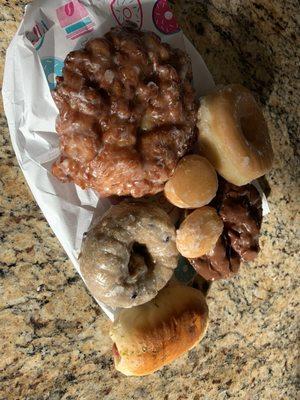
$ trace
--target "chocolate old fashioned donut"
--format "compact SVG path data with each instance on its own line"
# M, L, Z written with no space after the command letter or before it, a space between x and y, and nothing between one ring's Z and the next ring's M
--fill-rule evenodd
M177 265L178 257L175 241L175 229L167 213L155 205L139 202L123 202L110 208L98 225L89 232L83 244L80 266L83 277L87 285L96 299L112 307L130 307L142 304L154 298L160 289L164 287L171 277Z
M252 185L247 185L240 187L231 184L222 179L220 179L220 186L215 205L224 224L224 229L214 248L213 248L206 254L198 258L189 260L197 272L208 281L223 279L227 279L238 272L242 261L253 261L259 252L259 236L262 219L262 200L260 195L256 188Z

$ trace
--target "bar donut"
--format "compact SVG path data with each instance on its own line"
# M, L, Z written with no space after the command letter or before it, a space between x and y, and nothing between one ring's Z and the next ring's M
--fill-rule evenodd
M171 277L177 265L178 257L175 241L175 229L167 213L155 205L141 202L129 202L125 201L115 206L111 207L98 224L88 232L83 244L80 260L80 267L84 280L95 298L112 307L130 307L140 305L154 298L160 289L164 287Z
M208 307L204 296L201 291L184 285L170 283L158 293L156 297L149 302L140 306L121 310L111 328L110 335L113 341L113 353L115 366L117 370L128 376L141 376L148 375L174 360L198 344L204 336L208 325Z

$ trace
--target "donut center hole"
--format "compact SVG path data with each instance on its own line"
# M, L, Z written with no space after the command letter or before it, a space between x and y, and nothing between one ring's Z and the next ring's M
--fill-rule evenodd
M251 121L251 118L245 117L241 117L240 120L241 129L245 138L250 143L253 138L253 125Z
M151 255L148 250L146 245L136 242L134 242L132 246L130 258L129 262L128 267L129 274L131 278L135 278L137 280L140 276L152 271L154 267L154 263Z
M265 134L267 129L262 116L258 116L254 114L254 112L249 111L247 115L240 117L240 125L244 136L250 147L258 152L259 155L262 155L263 148L265 147Z

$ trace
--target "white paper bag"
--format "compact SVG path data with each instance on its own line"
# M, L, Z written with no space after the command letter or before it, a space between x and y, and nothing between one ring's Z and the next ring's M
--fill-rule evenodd
M55 130L55 122L58 112L50 92L55 86L55 76L61 75L65 57L70 51L83 47L90 38L102 36L113 26L120 25L127 20L133 21L142 29L154 31L165 41L173 46L187 51L191 58L194 75L194 87L198 96L204 95L214 88L214 82L200 55L179 28L166 0L151 1L125 0L100 1L96 0L37 0L27 6L24 18L7 51L3 87L4 106L8 122L13 147L20 166L33 195L51 227L76 269L80 273L78 258L84 233L88 230L91 223L105 212L110 205L108 199L101 199L94 190L84 190L72 183L62 183L51 174L51 166L60 153L58 137ZM103 304L99 303L106 314L113 320L114 311ZM268 207L265 199L263 207Z

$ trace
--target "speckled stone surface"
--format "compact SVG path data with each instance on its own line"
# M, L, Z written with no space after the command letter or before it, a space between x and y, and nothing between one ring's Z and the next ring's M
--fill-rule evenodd
M297 399L297 370L299 319L299 241L297 237L297 208L299 204L299 165L296 161L299 113L299 33L297 26L298 0L234 0L182 1L171 2L182 26L202 54L217 83L240 82L256 91L262 103L269 126L276 157L273 171L267 177L271 190L269 201L272 213L264 220L261 241L262 250L256 262L243 268L240 275L228 282L220 282L213 285L208 297L211 319L209 330L201 344L177 361L151 376L140 378L126 378L114 370L110 350L111 344L107 335L109 322L88 293L47 224L29 192L12 151L3 110L1 105L0 167L0 399L54 400L59 399L104 400L127 399L179 400L244 399L250 400ZM26 1L0 1L0 48L1 52L0 73L2 78L5 50L20 21Z

